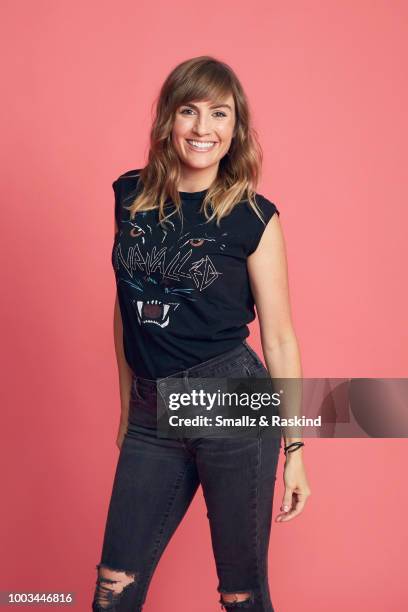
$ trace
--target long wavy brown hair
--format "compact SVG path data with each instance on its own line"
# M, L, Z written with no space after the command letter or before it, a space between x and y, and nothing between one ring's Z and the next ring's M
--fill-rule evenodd
M132 220L137 212L159 208L159 223L165 222L173 213L181 214L181 200L177 189L181 175L181 162L172 144L171 135L176 111L182 105L195 100L206 100L219 101L231 94L234 98L236 120L234 132L229 151L220 161L216 178L208 189L201 207L208 223L215 218L218 226L221 219L230 213L234 206L246 199L260 219L264 221L255 201L256 188L260 177L263 156L255 130L251 124L248 101L241 84L234 72L227 64L210 56L200 56L185 61L176 66L167 77L162 86L155 104L155 114L150 134L150 146L147 164L140 172L138 195L127 209L131 212L130 216ZM176 206L173 212L166 216L164 209L169 200Z

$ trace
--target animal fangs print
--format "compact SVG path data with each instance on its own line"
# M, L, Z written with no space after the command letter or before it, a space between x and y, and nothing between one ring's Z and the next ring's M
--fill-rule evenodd
M228 233L223 233L219 237L209 236L206 230L199 225L179 236L174 241L175 226L173 222L169 221L171 227L169 231L159 227L154 233L151 225L143 222L144 213L138 213L138 223L128 220L129 232L125 242L129 245L126 259L122 252L122 246L119 239L114 255L115 269L122 272L118 276L118 282L123 282L129 285L137 295L132 300L139 325L153 325L163 329L168 326L172 318L172 314L187 301L197 301L205 290L223 274L216 269L212 260L206 252L211 243L212 251L215 243L221 253L225 248L224 238ZM121 235L128 232L121 230Z
M165 304L157 300L148 300L145 302L141 300L137 300L136 303L137 307L138 319L139 324L147 324L152 323L164 327L168 326L169 320L168 313L170 308L170 304Z

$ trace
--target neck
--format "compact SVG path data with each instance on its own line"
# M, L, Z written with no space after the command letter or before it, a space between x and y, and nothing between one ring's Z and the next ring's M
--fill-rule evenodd
M182 167L180 180L178 186L178 190L184 192L195 192L202 191L208 188L216 178L218 169L218 163L213 167L205 168L201 169Z

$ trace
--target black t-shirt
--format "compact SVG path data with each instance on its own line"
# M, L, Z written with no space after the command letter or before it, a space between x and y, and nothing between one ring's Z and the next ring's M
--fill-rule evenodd
M119 230L115 237L112 252L112 258L123 325L123 341L126 360L136 376L152 379L168 376L207 360L233 348L249 335L248 323L255 319L254 302L250 287L246 259L256 249L267 223L275 213L280 214L275 205L260 194L256 194L256 200L265 221L265 226L245 199L236 205L230 214L223 218L218 228L215 221L205 224L206 218L200 207L207 190L191 193L181 191L183 218L176 211L164 225L160 227L158 210L137 213L133 221L124 206L129 206L136 196L140 169L123 173L113 184L115 195L115 214ZM166 215L175 209L171 201L166 206Z

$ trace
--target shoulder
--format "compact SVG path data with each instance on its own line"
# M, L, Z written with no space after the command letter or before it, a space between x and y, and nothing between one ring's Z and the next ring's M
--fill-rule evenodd
M113 183L115 185L132 184L132 183L136 186L140 177L141 169L136 169L134 170L130 170L125 172L115 179Z
M119 176L117 180L123 180L138 179L140 175L141 171L141 169L134 169L136 170L131 170L127 171Z
M261 213L265 221L267 223L274 214L280 215L280 212L277 207L275 203L270 199L259 193L256 193L254 198L258 209ZM249 210L259 219L254 210L250 205L248 201L246 201L246 205Z
M137 170L126 171L113 181L112 186L115 197L115 215L118 226L122 217L123 217L124 211L123 207L129 203L136 196L139 178L141 170L137 169Z
M255 193L254 197L258 213L256 212L247 199L245 200L242 208L244 216L242 220L242 227L246 228L245 234L246 248L247 255L249 255L255 251L258 245L267 225L274 215L281 215L275 203L270 199L259 193Z
M117 197L122 200L128 197L132 197L136 194L136 190L138 185L141 169L136 169L127 171L120 175L113 181L112 186Z

